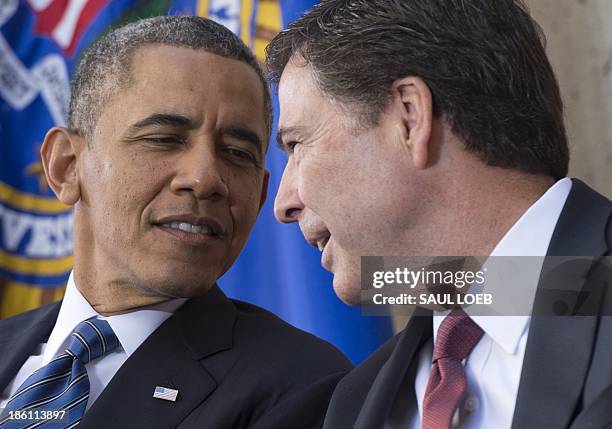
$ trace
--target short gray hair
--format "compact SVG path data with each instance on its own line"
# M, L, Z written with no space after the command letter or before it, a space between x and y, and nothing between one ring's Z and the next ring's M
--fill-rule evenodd
M223 26L206 18L191 16L159 16L134 22L108 33L88 48L80 60L72 82L70 104L68 118L68 126L71 131L81 134L89 142L103 107L122 89L130 83L130 65L133 54L136 50L147 45L158 44L204 50L210 53L241 61L252 67L260 78L264 92L264 115L266 122L268 137L270 136L273 116L269 89L257 59L239 37Z

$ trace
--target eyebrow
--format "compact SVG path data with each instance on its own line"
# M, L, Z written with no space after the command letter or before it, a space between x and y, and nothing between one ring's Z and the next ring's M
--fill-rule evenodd
M155 113L131 125L128 130L137 131L152 126L170 126L178 128L191 129L198 128L199 124L191 118L180 114L175 114ZM236 125L228 125L222 129L222 134L234 138L251 143L261 151L263 147L263 143L256 133L242 126Z
M192 129L197 128L198 124L193 119L183 115L177 114L155 113L131 125L129 129L133 131L137 131L152 126L172 126L178 128Z
M228 125L221 130L223 135L235 138L252 144L257 147L260 151L263 149L263 145L262 141L256 133L244 127L236 125Z

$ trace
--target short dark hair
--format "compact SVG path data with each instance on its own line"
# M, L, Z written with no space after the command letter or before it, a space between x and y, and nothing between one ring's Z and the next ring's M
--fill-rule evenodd
M292 57L303 58L311 68L318 86L323 94L342 103L370 126L376 125L381 114L387 106L393 81L407 76L417 76L424 80L432 94L434 115L445 119L471 152L490 165L561 178L567 174L569 153L563 118L563 106L557 81L545 52L545 36L521 0L324 0L275 37L266 50L269 77L277 84L286 65Z
M158 44L204 50L208 52L244 62L253 68L260 78L264 93L264 114L269 138L273 116L268 85L257 59L239 37L223 26L206 18L190 16L159 16L133 22L108 33L87 49L78 64L72 83L70 105L68 119L68 126L72 131L81 133L89 140L104 105L131 82L130 75L130 64L134 52L144 46Z

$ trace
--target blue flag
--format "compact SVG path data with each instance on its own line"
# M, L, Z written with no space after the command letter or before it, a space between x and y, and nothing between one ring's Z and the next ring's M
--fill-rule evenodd
M0 317L6 317L60 299L72 264L72 211L57 200L47 185L39 156L39 150L47 130L55 125L65 125L69 99L69 83L71 74L80 52L106 28L124 16L128 10L138 3L134 0L5 0L0 2Z

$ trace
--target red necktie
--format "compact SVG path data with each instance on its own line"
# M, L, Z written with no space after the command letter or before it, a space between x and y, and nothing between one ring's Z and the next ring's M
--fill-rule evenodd
M467 379L462 361L468 357L470 353L483 335L482 329L462 310L455 310L445 318L438 329L431 370L427 387L424 395L422 429L450 429L453 416L456 410L467 391Z

